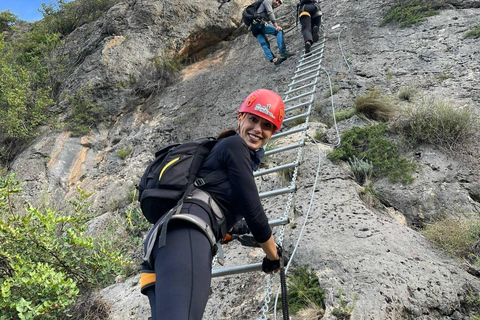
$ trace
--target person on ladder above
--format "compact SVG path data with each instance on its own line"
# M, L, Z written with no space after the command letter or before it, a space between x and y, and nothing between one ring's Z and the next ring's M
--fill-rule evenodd
M322 14L321 10L320 5L316 0L301 0L297 7L297 13L302 27L301 30L304 39L305 45L305 53L310 53L312 44L318 41L319 37L319 30L321 22Z
M251 26L251 31L254 37L256 37L264 52L267 59L276 66L280 65L284 61L289 57L293 55L292 53L288 52L284 41L284 34L282 29L278 24L273 10L279 7L283 2L283 0L264 0L258 8L256 12L257 17L253 22ZM274 35L276 39L280 55L278 58L272 53L269 42L267 38L267 34Z
M221 234L216 218L221 213L226 221L226 230L230 230L240 221L245 220L249 230L266 255L263 260L262 269L265 273L279 272L281 252L274 241L267 217L261 204L253 173L260 165L264 152L263 148L275 131L281 128L285 112L283 100L275 92L265 89L259 89L249 94L238 109L238 130L228 130L221 133L216 143L203 161L197 176L205 178L213 173L223 171L226 179L217 184L195 185L194 192L186 192L181 209L177 211L178 216L188 215L189 219L171 219L166 230L166 241L163 246L159 245L163 230L159 237L148 234L145 241L145 252L141 278L141 292L148 296L153 320L201 320L210 293L212 261L217 249L215 242L223 240L227 234ZM192 221L192 217L203 223L202 228ZM213 241L206 230L212 230ZM198 201L203 196L203 202ZM195 193L201 197L196 198Z

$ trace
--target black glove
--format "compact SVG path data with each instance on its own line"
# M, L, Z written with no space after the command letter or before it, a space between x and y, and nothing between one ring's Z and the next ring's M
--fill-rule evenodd
M280 259L272 261L273 260L270 260L266 257L264 257L262 264L262 271L266 273L268 273L277 272L280 268Z
M264 257L262 264L262 271L266 273L277 272L280 268L280 261L282 258L282 248L279 246L277 246L277 253L279 257L279 259L274 261L270 260L266 257ZM283 266L285 266L288 262L288 260L285 256L283 259Z

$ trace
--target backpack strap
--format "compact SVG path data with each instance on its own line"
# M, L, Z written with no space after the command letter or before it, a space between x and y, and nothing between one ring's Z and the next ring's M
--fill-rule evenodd
M195 187L199 187L203 186L207 184L214 185L219 184L223 182L228 180L228 177L224 170L217 170L208 174L204 177L197 178L194 182L193 184Z
M181 203L177 204L177 206L168 212L164 219L162 219L163 223L161 227L161 231L159 239L159 248L165 246L166 242L167 226L172 216L180 214L181 210L183 206L183 200Z

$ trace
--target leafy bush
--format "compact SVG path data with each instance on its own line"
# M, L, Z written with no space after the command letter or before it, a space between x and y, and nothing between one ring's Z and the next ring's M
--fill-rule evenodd
M445 5L443 0L397 0L393 6L387 11L386 15L380 24L381 27L390 24L398 24L401 28L417 25L424 21L429 17L438 14L438 10L442 8Z
M5 10L5 11L0 12L0 33L11 30L11 26L15 24L18 20L18 16L14 14L12 14L9 10Z
M405 112L407 118L399 120L396 124L399 132L413 147L424 143L442 147L448 150L457 150L461 148L476 144L478 140L478 131L480 127L480 122L478 118L470 107L455 107L447 101L425 97L409 107Z
M446 217L430 224L427 224L422 233L423 234L444 250L454 256L466 259L470 258L473 253L474 246L480 237L480 219L477 217Z
M466 32L464 38L473 38L475 39L480 37L480 23L476 25L472 28L472 29Z
M72 131L72 135L79 136L90 133L91 127L100 121L103 115L104 109L100 106L98 106L91 101L89 97L89 88L85 89L80 89L76 92L75 96L67 96L67 100L72 104L73 108L67 126Z
M0 177L0 246L0 296L1 320L20 319L58 319L67 317L68 308L75 300L81 289L94 288L113 283L114 278L131 262L110 242L86 237L87 222L93 217L93 213L89 211L88 194L79 189L79 195L70 202L73 210L71 214L62 215L50 209L40 210L28 204L24 210L15 206L15 197L22 191L13 174Z
M380 121L387 121L394 117L396 113L396 109L393 103L390 98L383 94L380 90L376 89L372 89L364 96L359 97L355 99L355 109L357 113L364 114L367 118Z
M410 173L415 169L415 164L409 162L405 159L400 157L398 149L387 137L389 132L386 123L381 125L369 126L361 128L354 128L342 134L340 146L332 152L328 154L327 158L334 159L338 159L346 161L355 157L369 161L373 164L373 177L387 176L392 182L400 181L404 183L410 183L413 179Z
M109 8L122 0L76 0L67 3L65 0L57 0L56 2L42 3L41 13L43 14L43 19L41 22L46 28L49 33L59 33L63 35L67 35L77 28L87 23L95 20L107 12Z
M0 35L0 54L2 58L0 62L0 107L0 142L3 146L0 156L0 159L5 162L12 158L19 147L34 138L38 133L38 128L47 121L47 108L54 103L50 96L50 88L41 84L42 79L44 79L45 72L36 59L19 50L17 44L10 41L6 41L2 35Z

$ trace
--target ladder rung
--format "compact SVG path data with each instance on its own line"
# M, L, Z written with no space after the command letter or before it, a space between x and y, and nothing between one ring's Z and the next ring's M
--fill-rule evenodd
M312 102L313 104L313 96L311 96L309 101L302 102L298 104L291 107L289 107L285 108L285 112L288 112L296 109L302 107L310 105Z
M262 271L262 263L257 263L248 265L224 268L212 270L212 278L243 273L258 271Z
M303 118L306 118L309 114L311 112L307 112L302 114L301 114L291 117L284 119L283 123L287 123L293 121Z
M301 147L304 145L304 141L301 141L301 142L294 144L292 144L282 147L271 150L265 152L265 156L271 155L277 153Z
M212 278L243 273L258 271L262 271L262 263L254 263L256 264L245 265L241 266L229 267L212 270ZM288 224L290 220L287 218L278 219L269 221L269 225L272 227Z
M271 227L277 227L275 226L285 225L289 223L290 222L289 218L280 218L282 219L271 220L268 222Z
M279 166L272 168L254 172L254 177L262 176L263 175L272 173L295 167L296 166L299 164L297 162L293 162L291 163Z
M311 82L302 86L298 87L294 89L291 89L284 93L286 95L302 90L306 88L308 88L312 86L315 86L317 82L317 80L315 80Z
M320 68L318 68L316 69L311 70L304 72L306 73L301 73L291 78L292 80L296 80L296 79L305 77L305 76L314 72L317 72L318 75L319 73Z
M297 70L294 72L296 73L304 71L310 69L317 70L312 68L316 68L315 67L319 69L322 61L321 60L317 62L304 67L297 67Z
M284 194L293 192L297 189L294 187L292 187L290 186L285 188L268 191L260 193L259 194L260 199Z
M298 99L306 96L314 94L316 90L315 89L314 87L312 90L296 96L284 100L284 103Z
M304 127L295 128L284 132L278 133L272 136L271 139L279 138L285 136L296 133L301 132L302 132L308 129L308 126L302 126Z
M320 54L311 56L307 56L300 60L298 66L297 64L297 68L298 68L302 66L316 61L324 59L323 58L323 53Z
M317 78L319 76L319 72L317 70L317 74L306 77L297 81L295 81L291 82L288 86L290 87L291 86L297 85L297 84L308 80Z

